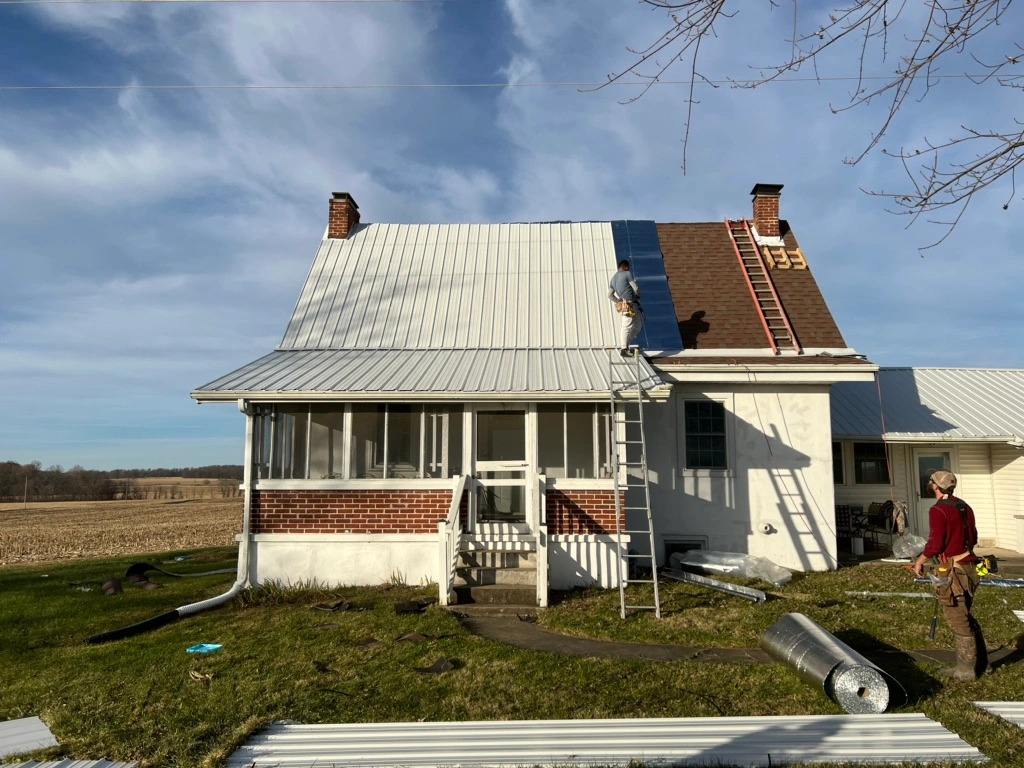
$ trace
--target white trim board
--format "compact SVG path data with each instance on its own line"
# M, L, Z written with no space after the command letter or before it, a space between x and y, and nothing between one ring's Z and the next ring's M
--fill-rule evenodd
M883 764L938 761L981 762L988 760L980 751L923 714L892 714L888 715L737 717L465 722L428 722L302 725L276 722L251 737L225 761L227 768L309 768L327 765L337 768L437 768L456 765L465 768L493 768L520 765L555 766L624 766L636 761L652 764L767 766L794 763L842 763Z

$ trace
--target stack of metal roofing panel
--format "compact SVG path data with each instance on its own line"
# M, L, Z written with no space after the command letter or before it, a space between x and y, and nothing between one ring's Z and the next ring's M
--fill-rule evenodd
M53 734L45 724L37 717L32 717L0 722L0 759L9 755L19 754L41 749L58 746L58 742Z
M981 702L974 702L975 706L983 709L1024 729L1024 702L1001 702L983 701Z
M842 763L887 764L909 761L984 762L985 755L921 713L878 716L727 717L689 718L355 724L307 725L276 723L256 734L227 759L227 768L299 768L328 765L338 768L404 766L408 768L511 766L516 765L563 766L626 765L632 762L713 765L765 766L792 763Z

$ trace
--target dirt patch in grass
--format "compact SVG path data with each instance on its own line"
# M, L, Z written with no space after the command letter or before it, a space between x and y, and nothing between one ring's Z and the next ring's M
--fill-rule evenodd
M229 545L234 542L234 534L241 530L242 499L198 499L181 501L130 501L30 503L27 509L19 504L0 504L0 566L27 563L45 563L70 559L103 557Z

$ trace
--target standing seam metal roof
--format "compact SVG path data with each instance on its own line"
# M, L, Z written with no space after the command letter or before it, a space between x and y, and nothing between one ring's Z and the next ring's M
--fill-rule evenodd
M608 348L617 345L616 320L607 297L607 283L617 261L611 225L606 222L556 224L438 225L372 224L359 226L349 238L323 240L279 349L415 349Z
M532 349L475 350L298 350L276 351L198 389L199 399L224 399L270 393L298 395L441 395L459 393L469 396L507 394L531 395L558 394L566 396L608 396L608 355L608 350L576 349L536 350ZM642 382L646 388L661 386L662 382L647 362L641 358Z
M1024 446L1024 370L940 368L883 368L878 371L885 420L886 440L985 440L1010 442ZM873 383L841 383L833 386L831 395L833 435L837 437L882 437L878 387Z

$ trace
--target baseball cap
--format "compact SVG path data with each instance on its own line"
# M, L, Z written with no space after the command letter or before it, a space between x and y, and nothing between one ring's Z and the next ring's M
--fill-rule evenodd
M937 470L931 474L930 479L940 490L950 490L956 487L957 479L953 473L946 470Z

